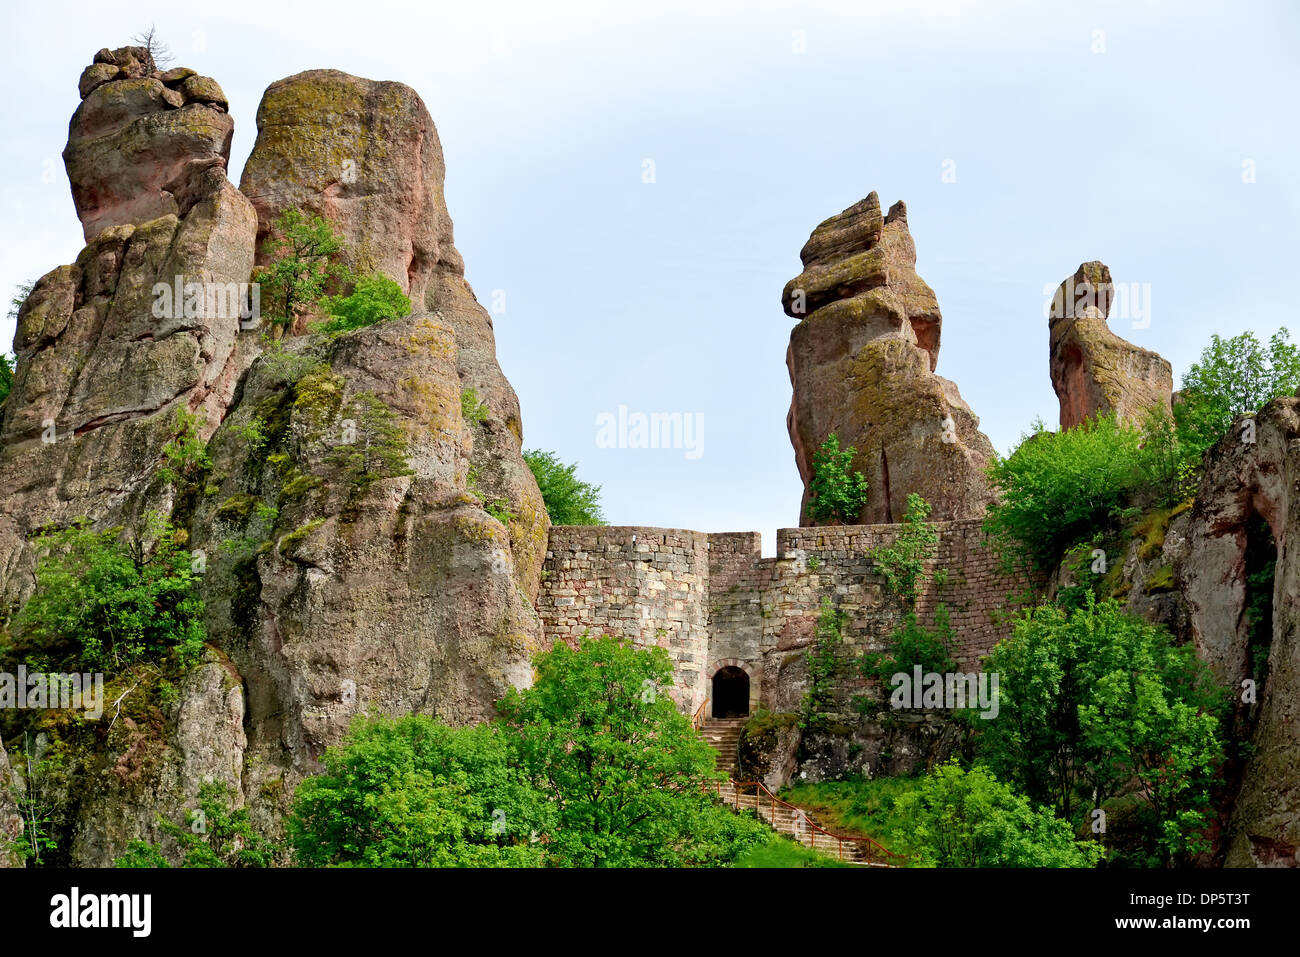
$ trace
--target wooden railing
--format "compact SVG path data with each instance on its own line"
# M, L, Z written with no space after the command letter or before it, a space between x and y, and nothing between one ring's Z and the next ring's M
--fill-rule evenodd
M710 699L707 696L691 718L692 726L695 730L699 731L707 720L706 711Z
M771 826L776 829L776 809L778 805L790 810L802 824L806 824L810 832L808 846L816 850L816 833L836 842L840 861L844 859L845 844L858 847L866 863L889 866L906 866L907 856L891 851L870 838L839 835L832 833L814 822L804 810L779 798L759 781L738 782L733 780L735 808L740 810L742 788L753 788L755 797L754 810L759 814L762 796L766 795L770 802ZM721 799L719 784L718 795Z

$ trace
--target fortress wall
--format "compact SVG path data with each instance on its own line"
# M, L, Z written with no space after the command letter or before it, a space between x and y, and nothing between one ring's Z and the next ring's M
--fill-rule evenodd
M553 526L537 608L548 638L573 642L585 631L630 636L638 646L658 645L670 651L678 671L678 701L691 712L709 695L709 681L720 663L739 663L751 676L751 706L780 711L796 710L806 682L805 653L814 640L816 619L824 595L847 615L843 649L846 659L883 648L907 611L902 601L892 594L870 558L871 549L894 541L898 524L784 529L777 531L778 557L761 558L760 536L756 532L708 534L673 528ZM928 583L917 604L918 617L930 625L938 602L946 603L956 636L954 655L963 669L977 668L980 657L1009 632L1009 595L1023 594L1030 582L1022 576L1001 573L995 556L984 547L978 519L933 523L941 538L930 568L948 571L944 584ZM841 688L844 707L866 684L848 667Z

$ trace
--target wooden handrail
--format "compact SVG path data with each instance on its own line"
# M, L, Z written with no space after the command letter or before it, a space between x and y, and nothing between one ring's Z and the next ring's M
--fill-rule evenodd
M698 731L703 725L707 719L705 711L711 698L706 697L694 714L691 719L692 727Z
M736 797L736 807L739 808L740 788L755 787L755 808L757 812L760 792L766 794L771 800L773 828L775 825L775 809L778 804L802 815L802 821L808 824L812 830L838 842L839 858L843 860L843 846L846 841L867 849L870 856L883 856L887 864L892 858L901 863L907 860L906 856L889 850L869 837L855 837L834 834L819 825L809 817L806 811L779 798L760 781L739 782L732 779ZM810 847L816 842L810 839Z

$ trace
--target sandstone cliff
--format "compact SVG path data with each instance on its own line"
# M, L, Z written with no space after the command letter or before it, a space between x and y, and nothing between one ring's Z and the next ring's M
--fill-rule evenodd
M1096 415L1116 414L1121 420L1140 421L1152 407L1171 408L1172 370L1170 363L1155 353L1132 344L1113 333L1106 323L1116 294L1109 269L1099 261L1082 263L1074 275L1064 280L1053 297L1050 312L1050 375L1060 403L1060 427L1067 430Z
M800 524L814 524L806 515L813 454L831 432L837 434L842 448L856 447L855 468L863 472L870 484L869 498L857 520L863 523L901 522L909 493L920 493L933 507L932 520L980 517L991 497L984 470L995 452L954 383L936 374L942 319L934 292L914 271L916 255L903 202L898 202L883 217L876 192L865 199L818 226L800 253L805 271L785 285L782 299L786 313L800 322L792 332L786 360L794 392L787 423L804 487Z
M549 522L536 484L521 455L522 427L517 399L497 364L491 321L466 284L443 197L443 161L434 123L414 90L315 70L271 85L258 112L259 135L239 191L224 178L233 123L218 84L185 68L159 72L141 47L99 52L80 80L83 102L72 121L64 159L88 243L75 262L42 276L21 310L16 338L18 372L0 424L0 630L34 588L33 535L87 517L98 527L141 528L147 513L167 513L206 563L201 584L209 648L172 687L155 674L108 682L109 707L122 696L104 734L55 721L20 742L25 751L71 755L45 787L66 864L108 865L132 838L159 839L158 814L176 820L206 779L224 781L265 830L274 834L295 786L357 714L425 712L459 723L485 718L506 688L531 681L530 661L543 639L533 607ZM329 218L354 269L388 274L412 294L415 314L333 337L305 334L274 342L236 310L160 308L155 283L225 288L248 282L272 219L291 206ZM177 436L177 410L197 415L210 463L197 475L172 484L160 475L166 444ZM482 423L462 417L462 393L472 387L489 411Z

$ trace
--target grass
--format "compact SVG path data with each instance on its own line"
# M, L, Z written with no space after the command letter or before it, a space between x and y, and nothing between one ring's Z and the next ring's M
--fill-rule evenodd
M736 858L733 866L740 868L796 868L819 867L852 867L812 850L783 835L774 835L767 844L752 848Z
M903 852L909 830L908 823L894 812L894 803L899 797L920 785L920 777L881 777L873 779L855 777L843 780L814 783L797 783L781 791L780 797L805 809L816 822L828 830L845 836L870 837L892 851Z

